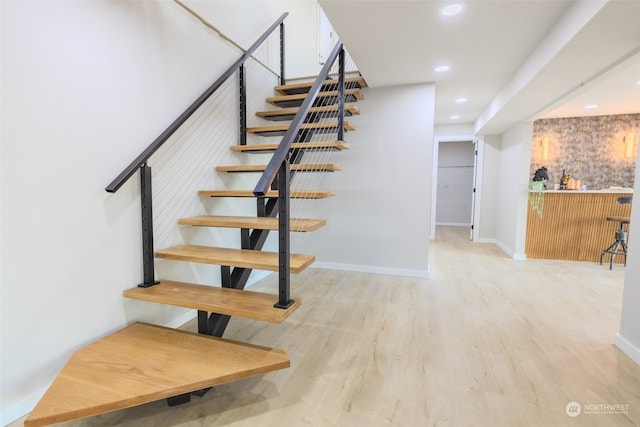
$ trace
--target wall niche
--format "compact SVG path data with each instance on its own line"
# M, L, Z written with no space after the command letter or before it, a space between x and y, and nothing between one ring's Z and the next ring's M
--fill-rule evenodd
M636 158L638 151L638 140L640 132L640 114L627 114L623 115L593 116L547 119L536 120L533 125L533 135L531 155L530 177L533 177L534 171L543 165L548 169L549 181L546 189L553 189L553 185L560 182L563 168L574 178L580 180L590 190L597 190L614 186L633 188Z

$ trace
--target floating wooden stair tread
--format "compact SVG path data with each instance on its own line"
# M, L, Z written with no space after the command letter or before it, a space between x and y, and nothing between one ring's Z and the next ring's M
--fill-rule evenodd
M259 251L244 249L225 248L194 245L178 245L173 247L156 251L155 256L159 258L219 265L273 271L279 271L278 252L273 252ZM290 273L299 273L315 261L315 256L311 255L295 254L290 254Z
M313 81L305 82L292 84L288 84L275 87L276 92L286 95L292 94L307 93L313 85ZM345 78L345 89L360 88L367 87L366 81L361 77L353 77L351 78ZM321 90L333 89L337 88L338 80L332 79L330 80L326 80L323 85Z
M283 108L275 110L264 111L255 113L257 116L264 119L274 121L281 121L292 120L298 112L300 108L294 107L290 108ZM330 118L336 117L338 110L338 105L328 105L330 106L314 107L310 108L309 113L312 119L313 118L317 117ZM359 115L360 112L356 104L345 104L344 109L345 116Z
M184 225L214 227L241 228L267 230L278 230L278 218L268 217L221 216L212 216L206 215L180 219L179 224ZM290 230L297 232L309 232L314 231L326 225L326 220L322 219L292 218L290 221Z
M314 150L330 150L337 151L350 149L348 143L341 141L323 141L319 142L293 143L291 145L291 149ZM271 144L262 144L240 145L234 145L230 148L233 151L249 153L262 153L275 151L279 146L278 142Z
M282 350L261 347L142 323L135 323L75 352L24 423L25 427L38 427L105 413L171 397L229 382L289 367L291 362Z
M214 197L231 197L252 198L256 197L252 191L248 190L203 190L199 191L199 196ZM299 199L321 199L335 196L335 191L319 190L314 191L310 190L295 190L290 192L290 198ZM278 198L278 191L268 191L266 195L259 197L270 198Z
M286 108L295 107L300 107L306 96L305 92L300 94L286 95L281 95L267 98L266 101L275 106ZM337 103L338 97L338 91L319 92L314 105L315 106L324 106ZM351 103L364 99L364 97L359 89L345 89L345 102Z
M300 299L296 297L291 298L296 302L286 309L275 308L274 304L278 302L278 294L272 294L202 285L196 284L163 280L158 284L147 288L137 287L124 291L124 296L129 298L205 311L215 313L274 323L281 323L299 307Z
M286 124L273 125L247 128L247 132L250 133L263 136L281 136L285 134L290 125ZM303 123L300 129L317 133L321 133L336 132L338 128L338 121L333 121L329 122ZM344 121L343 126L344 130L353 131L356 129L350 121Z
M290 170L300 172L334 172L343 170L342 165L332 164L290 164ZM241 172L262 172L266 169L267 165L233 165L231 166L217 166L215 171L222 172L236 173Z

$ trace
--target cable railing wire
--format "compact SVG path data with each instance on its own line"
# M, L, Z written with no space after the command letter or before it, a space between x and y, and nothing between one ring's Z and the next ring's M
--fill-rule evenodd
M251 55L270 35L274 31L279 27L288 14L286 11L275 23L271 25L259 39L238 59L199 97L166 129L131 163L106 187L106 191L114 193L162 146L182 125L185 121L189 119L212 94L233 74L236 73L239 68Z
M254 189L254 194L260 198L265 195L274 181L282 163L288 159L291 145L294 141L299 141L299 134L303 124L321 89L334 61L335 61L342 48L342 43L338 42L329 57L327 62L321 71L318 77L312 86L285 134L283 137L279 147L274 154Z

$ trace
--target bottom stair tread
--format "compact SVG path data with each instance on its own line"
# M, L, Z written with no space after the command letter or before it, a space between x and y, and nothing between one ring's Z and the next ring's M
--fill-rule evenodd
M291 363L284 351L227 340L199 334L141 323L134 323L75 352L25 422L25 427L38 427L105 413L187 393L213 386L289 367Z

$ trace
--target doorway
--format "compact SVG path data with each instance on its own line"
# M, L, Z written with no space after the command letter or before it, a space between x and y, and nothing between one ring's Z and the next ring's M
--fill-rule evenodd
M319 54L318 63L318 73L324 65L332 50L337 41L337 36L329 20L319 4L317 5L318 11L318 56Z
M476 209L479 183L477 179L479 142L471 137L452 137L450 138L436 138L434 145L434 161L433 170L431 238L435 238L435 225L466 227L469 231L470 240L474 240L475 230L474 224L477 217Z

